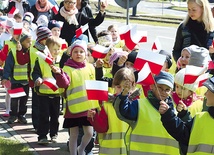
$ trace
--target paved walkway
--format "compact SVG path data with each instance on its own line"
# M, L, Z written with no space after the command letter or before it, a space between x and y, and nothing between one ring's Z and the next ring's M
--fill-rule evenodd
M48 146L42 146L37 144L37 134L34 133L31 118L31 96L29 97L27 106L28 108L26 116L28 122L27 125L23 125L17 122L11 125L7 124L7 121L8 117L3 117L2 114L4 114L5 110L5 101L4 96L5 98L5 92L4 88L0 88L0 136L2 136L10 139L17 140L22 143L28 146L30 151L32 151L34 155L69 155L68 149L67 146L68 134L67 130L62 128L63 118L63 116L60 116L59 120L60 124L59 129L58 142L56 143L51 143L50 142ZM93 154L98 154L98 149L96 146L93 150Z

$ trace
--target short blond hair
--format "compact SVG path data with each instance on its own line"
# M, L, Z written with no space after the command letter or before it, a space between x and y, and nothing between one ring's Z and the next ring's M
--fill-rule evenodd
M48 39L47 37L46 44L48 48L52 45L56 45L55 44L59 46L60 48L62 44L61 43L60 38L54 36L50 36Z

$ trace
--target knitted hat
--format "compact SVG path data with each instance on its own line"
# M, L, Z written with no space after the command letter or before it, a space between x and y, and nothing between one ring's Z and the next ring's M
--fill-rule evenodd
M188 47L188 49L191 53L189 54L191 54L190 59L188 65L191 65L199 67L206 66L208 66L208 63L211 59L209 53L209 52L206 48L202 47L199 47L195 45L192 45Z
M34 16L31 12L27 12L24 14L23 21L29 22L27 23L31 24L34 18Z
M164 50L160 50L159 54L165 55L166 57L166 61L168 65L168 68L169 70L172 65L172 58L170 53Z
M71 45L74 41L78 40L82 40L86 42L87 45L88 43L88 36L84 34L82 34L77 38L76 39L76 35L72 38Z
M207 80L207 81L202 84L209 89L213 94L214 92L214 77L211 78Z
M76 42L75 40L71 46L71 51L70 55L71 55L73 50L75 47L79 47L83 49L85 52L87 56L87 45L85 41L81 40L76 40Z
M195 82L191 84L184 84L184 78L186 70L186 68L184 68L180 70L175 74L175 83L180 85L187 89L192 91L195 92L198 86L198 81Z
M168 86L173 89L174 83L174 79L173 75L167 72L163 71L162 70L159 74L154 77L155 80L157 84L163 84Z
M51 31L53 27L54 29L55 27L60 28L60 26L59 22L55 20L51 20L50 22L49 20L48 27Z
M48 25L48 20L47 16L43 15L40 15L36 22L39 28L39 26L42 26L47 27Z
M22 33L20 37L20 43L21 43L26 39L31 37L31 34L24 32L26 33Z
M128 56L127 61L132 62L134 64L135 61L138 53L134 51L132 51L132 52L128 54Z
M50 30L46 27L41 26L37 28L37 32L36 33L37 37L36 41L39 42L43 40L48 38L48 37L52 36L52 34Z

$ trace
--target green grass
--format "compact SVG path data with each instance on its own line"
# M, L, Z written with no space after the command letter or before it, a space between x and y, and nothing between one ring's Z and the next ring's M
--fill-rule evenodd
M12 140L2 137L0 137L0 155L33 155L33 153L29 151L28 152L28 147L24 145L17 141Z

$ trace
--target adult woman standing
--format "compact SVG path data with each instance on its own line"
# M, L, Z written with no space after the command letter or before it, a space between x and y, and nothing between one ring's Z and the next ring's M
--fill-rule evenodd
M71 43L72 38L75 36L75 31L82 25L89 24L89 27L95 27L99 25L103 22L105 15L105 9L107 5L107 3L103 2L101 3L100 10L95 19L85 16L82 12L78 12L78 10L76 6L76 0L64 0L63 3L63 5L59 11L57 15L53 16L55 20L64 22L63 26L61 30L61 34L60 37L66 40L69 46Z
M47 0L37 0L35 4L36 5L34 5L31 7L31 11L30 11L34 16L33 24L34 22L35 24L40 15L44 15L47 16L48 20L52 20L53 16L54 16L54 12L52 11L53 5L54 4L52 4Z
M177 62L177 61L181 55L181 53L182 49L189 46L194 44L200 46L200 47L204 47L208 49L213 50L211 46L214 35L214 22L212 14L208 0L187 0L188 12L187 16L186 17L182 23L178 27L174 45L172 53L175 61Z

